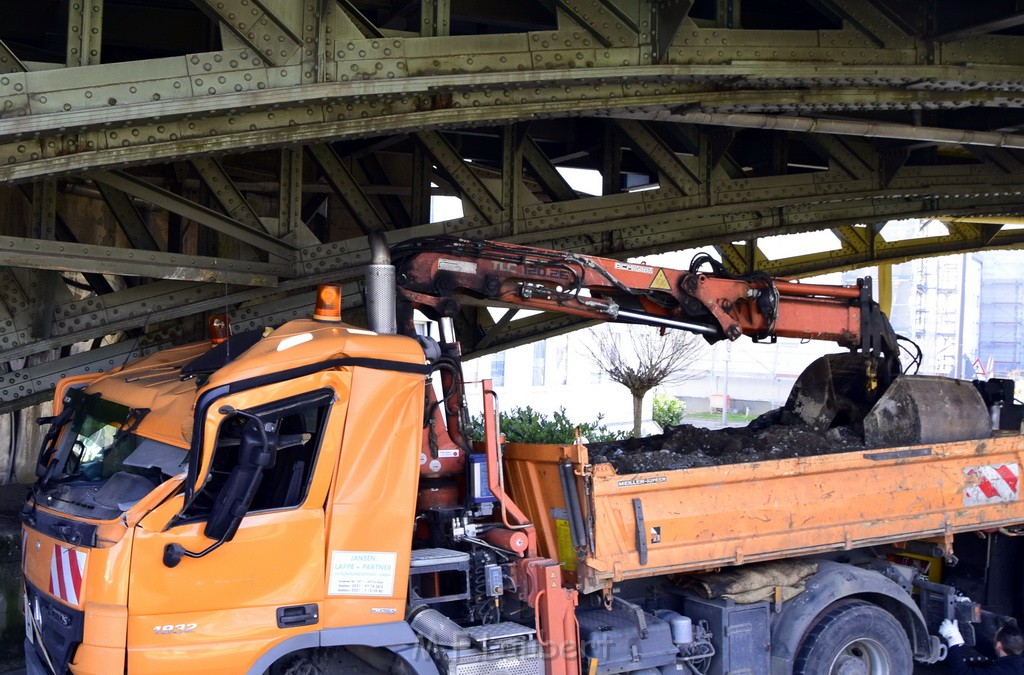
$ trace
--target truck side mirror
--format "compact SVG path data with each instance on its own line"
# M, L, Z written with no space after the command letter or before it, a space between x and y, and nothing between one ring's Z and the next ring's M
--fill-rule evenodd
M272 467L276 459L277 439L276 429L272 423L266 423L257 417L252 417L242 431L238 455L238 464L232 469L224 486L218 495L204 531L205 536L218 541L231 541L241 522L251 505L266 468Z
M204 556L233 538L252 503L261 482L264 470L274 465L279 442L276 423L265 421L257 415L226 406L219 411L225 415L236 414L248 420L242 430L238 448L238 463L232 469L225 484L217 496L203 534L216 541L203 551L193 552L176 543L165 545L163 560L166 567L175 567L183 557L199 558Z

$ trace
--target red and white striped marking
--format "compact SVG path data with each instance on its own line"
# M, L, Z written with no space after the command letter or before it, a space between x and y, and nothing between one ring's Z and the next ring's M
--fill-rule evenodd
M51 561L49 592L54 596L74 606L79 606L83 575L86 557L84 552L64 547L60 545L55 545Z
M964 491L964 506L973 506L1015 501L1019 499L1020 468L1016 462L1007 464L987 465L964 469L966 484Z

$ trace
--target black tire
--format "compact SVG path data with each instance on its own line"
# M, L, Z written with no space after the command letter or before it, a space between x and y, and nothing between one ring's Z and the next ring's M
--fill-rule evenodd
M361 675L378 674L383 675L383 671L375 669L345 648L323 648L314 650L309 650L290 658L279 671L283 675ZM270 673L276 672L272 668Z
M800 648L794 668L794 675L911 675L913 670L913 658L908 638L901 624L888 612L875 605L861 601L845 601L832 606L818 621L806 636Z

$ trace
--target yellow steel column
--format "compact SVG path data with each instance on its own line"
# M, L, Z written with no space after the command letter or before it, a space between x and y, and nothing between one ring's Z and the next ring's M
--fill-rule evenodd
M888 316L890 315L892 303L892 268L891 264L878 264L878 290L879 304L882 311Z

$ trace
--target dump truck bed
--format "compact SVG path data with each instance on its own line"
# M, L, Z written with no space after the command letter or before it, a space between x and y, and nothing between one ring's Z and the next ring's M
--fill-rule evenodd
M506 488L536 526L542 554L560 561L569 572L576 571L580 589L587 593L624 579L712 569L725 566L926 538L950 541L955 532L1024 524L1019 484L1024 438L1016 435L986 439L626 475L616 474L611 464L589 464L586 446L510 444L505 450ZM559 465L571 464L572 477Z

